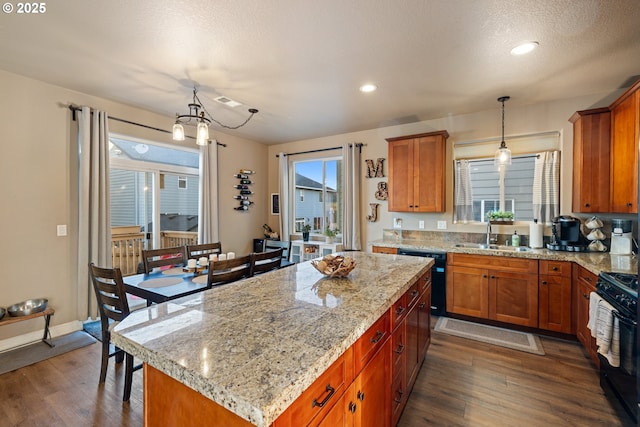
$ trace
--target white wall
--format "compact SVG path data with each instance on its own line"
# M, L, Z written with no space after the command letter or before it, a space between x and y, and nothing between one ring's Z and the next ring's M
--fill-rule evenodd
M275 155L281 151L286 153L338 146L348 142L357 142L366 144L362 149L363 177L366 173L365 159L384 158L384 178L363 178L362 207L363 244L381 238L383 230L393 228L393 217L403 218L403 229L418 230L418 221L424 220L426 230L436 230L437 221L446 220L449 231L470 232L484 232L484 226L467 224L453 224L453 143L501 137L501 119L500 106L497 102L494 110L394 126L269 146L269 192L278 192L278 164ZM379 181L388 181L388 159L386 138L430 132L446 129L451 137L447 140L446 175L446 212L429 214L388 212L387 201L377 201L374 196ZM560 132L562 157L561 176L561 214L571 214L572 159L573 135L572 125L568 120L575 111L607 106L623 92L619 91L611 94L596 94L534 105L517 106L506 104L505 109L505 137L553 131ZM370 211L369 203L380 203L377 222L366 222L366 216ZM528 234L528 224L523 224L517 227L519 234ZM277 220L272 217L268 225L277 230ZM516 154L520 152L519 147L508 144L509 148ZM509 230L496 232L513 233L513 226Z
M0 306L5 307L27 299L45 297L56 311L52 319L52 326L79 324L83 314L77 307L84 305L77 300L76 267L77 203L76 188L77 154L76 123L71 120L69 104L86 105L108 111L108 115L169 130L174 118L84 94L17 75L0 71L0 114L2 126L0 168L2 244L0 248ZM262 236L262 224L267 221L268 210L266 145L222 134L214 130L212 136L227 144L226 148L219 147L220 213L220 235L224 250L247 254L252 248L252 238ZM256 205L246 214L231 210L237 204L230 196L236 192L230 187L238 181L231 175L241 168L250 168L258 173L253 177ZM189 141L177 143L171 140L171 135L110 120L110 131L171 144L193 144ZM0 327L0 350L4 348L2 342L29 332L42 331L42 318ZM67 224L69 232L67 237L56 237L57 224Z

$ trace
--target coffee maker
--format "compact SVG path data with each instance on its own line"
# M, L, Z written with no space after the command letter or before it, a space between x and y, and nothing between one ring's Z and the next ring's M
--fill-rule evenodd
M552 219L552 230L551 243L547 244L547 248L551 250L564 251L569 251L582 252L586 250L586 246L583 241L580 230L581 222L578 218L567 216L559 216Z
M610 254L629 255L632 253L632 220L612 219L612 226L611 247Z

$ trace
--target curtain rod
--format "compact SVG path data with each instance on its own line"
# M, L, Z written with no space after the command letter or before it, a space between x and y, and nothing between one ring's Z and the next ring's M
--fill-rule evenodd
M108 119L120 122L137 126L148 129L170 134L173 132L167 130L147 125L116 117L108 116ZM76 113L77 111L81 111L81 107L79 107L72 105L68 106L72 113L72 120L75 121L77 120ZM216 144L227 148L227 144L222 143L216 140ZM197 139L191 136L185 135L185 137L194 140ZM93 114L93 112L90 113Z
M291 153L284 153L285 156L291 156L305 154L320 152L341 149L343 147L339 146L337 147L333 147L320 149L304 151ZM360 143L356 143L355 146L359 148L359 149L361 153L362 146L367 144ZM279 157L279 154L276 154L276 157ZM353 144L348 144L351 145Z
M494 162L493 158L489 159L485 158L480 158L476 159L457 159L454 161L459 162L462 160L467 160L470 162ZM536 158L538 158L541 156L539 154L533 154L529 155L522 155L512 156L512 159Z

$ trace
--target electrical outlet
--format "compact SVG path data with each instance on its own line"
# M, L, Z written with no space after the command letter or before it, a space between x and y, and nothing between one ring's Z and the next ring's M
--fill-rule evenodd
M447 222L445 221L437 221L437 229L443 229L441 230L447 229Z
M67 225L57 225L57 236L66 236L67 234Z
M425 224L423 220L420 220L418 225L419 229L423 229L425 228Z

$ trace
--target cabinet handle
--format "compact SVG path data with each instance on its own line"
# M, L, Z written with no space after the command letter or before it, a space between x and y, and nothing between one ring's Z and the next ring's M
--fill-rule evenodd
M422 302L424 303L419 304L419 309L422 310L425 308L426 304L427 303Z
M396 397L394 397L394 402L398 404L400 404L402 401L403 393L402 389L400 389L396 391Z
M411 295L411 299L412 299L419 295L419 292L417 290L413 290L415 291L412 291Z
M589 276L582 276L582 278L586 281L590 283L592 282L592 278Z
M493 275L490 276L491 279L495 279L497 277Z
M552 267L552 271L558 271L558 267L554 267L556 266Z
M402 306L398 306L398 307L395 312L397 316L401 315L405 310L406 309Z
M351 413L355 413L356 411L357 405L355 403L351 402L349 404L349 410Z
M486 275L481 276L484 278L485 278L489 277Z
M589 296L585 293L583 293L583 295L584 299L589 300Z
M404 344L401 343L397 346L399 347L395 350L394 351L395 353L400 354L403 352L405 347Z
M627 203L627 207L632 207L633 206L632 203Z
M590 207L590 204L589 203L585 203L584 206L586 207Z
M542 281L541 284L543 285L547 285L548 282L546 281Z
M375 337L370 338L370 342L373 344L377 344L382 338L385 334L385 333L380 331L376 331L376 333Z
M317 406L321 408L327 403L334 394L335 392L335 388L331 387L328 383L324 392L328 392L327 396L320 402L317 401L317 399L314 399L312 403L312 407L316 407Z
M357 398L361 401L364 401L365 395L362 391L359 390L357 394Z

